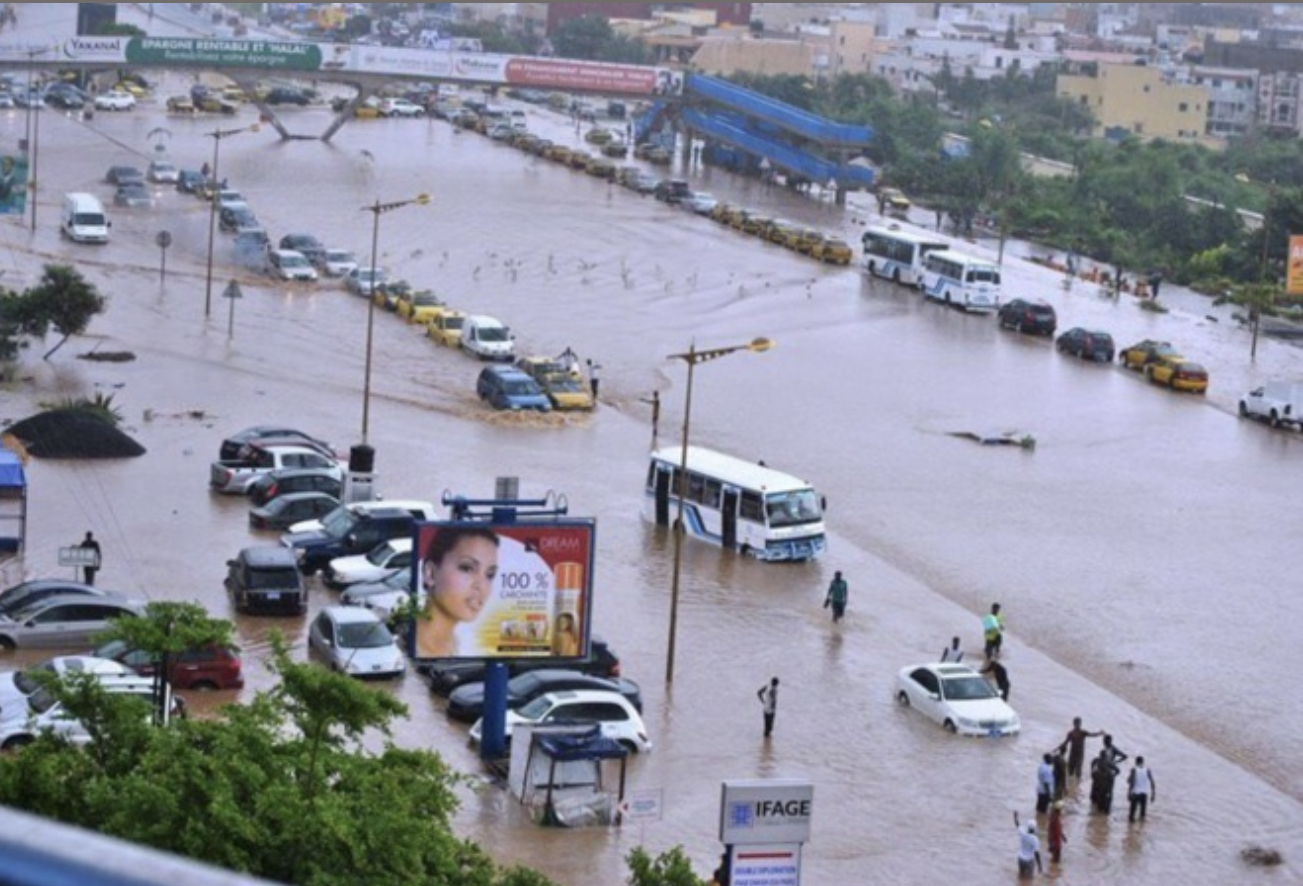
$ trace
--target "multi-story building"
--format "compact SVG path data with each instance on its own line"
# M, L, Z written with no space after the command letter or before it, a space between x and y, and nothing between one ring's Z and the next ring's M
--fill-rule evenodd
M1303 110L1300 106L1303 95L1303 75L1288 71L1279 71L1274 73L1263 73L1258 78L1257 101L1257 122L1266 131L1280 134L1303 135Z
M1061 97L1076 101L1089 108L1096 121L1094 135L1118 140L1130 135L1146 140L1159 138L1185 142L1205 142L1208 96L1204 87L1175 83L1158 68L1139 64L1114 64L1089 61L1073 66L1080 72L1060 74L1057 81L1057 93Z
M1190 68L1188 75L1189 84L1203 88L1208 96L1206 134L1213 137L1226 138L1243 135L1251 130L1257 121L1257 72L1248 70L1201 67L1197 66Z

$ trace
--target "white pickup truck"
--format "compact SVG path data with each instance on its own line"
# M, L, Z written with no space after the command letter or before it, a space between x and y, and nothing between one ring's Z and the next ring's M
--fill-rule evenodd
M1266 422L1275 428L1283 424L1303 429L1303 384L1288 382L1269 382L1264 385L1244 395L1239 402L1239 414L1243 417L1252 417Z
M210 488L217 492L231 494L247 494L254 481L263 474L283 468L311 468L329 470L342 482L345 466L336 458L308 445L280 444L263 445L253 444L246 448L247 457L236 460L219 460L212 463L210 469Z

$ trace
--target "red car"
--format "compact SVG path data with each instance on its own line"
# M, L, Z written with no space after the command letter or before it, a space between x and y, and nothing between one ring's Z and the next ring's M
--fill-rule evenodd
M242 663L237 651L229 647L208 646L202 649L186 651L171 666L171 683L175 690L234 690L243 688ZM148 653L130 648L123 640L113 640L99 647L92 654L97 657L111 659L129 666L142 676L152 676L157 666Z

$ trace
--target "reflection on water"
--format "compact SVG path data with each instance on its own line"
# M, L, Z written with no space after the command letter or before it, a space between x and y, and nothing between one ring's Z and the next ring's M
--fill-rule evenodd
M1291 876L1303 849L1303 776L1292 754L1303 722L1287 668L1262 667L1260 649L1290 648L1303 601L1280 590L1303 520L1283 499L1302 441L1234 418L1236 397L1262 378L1303 375L1296 350L1266 341L1252 364L1241 332L1186 310L1160 316L1074 290L1025 262L1006 262L1006 293L1040 294L1057 304L1061 325L1104 326L1120 341L1167 337L1214 371L1208 397L1176 396L1120 369L1060 358L1049 343L999 331L989 319L945 310L898 288L809 260L433 121L380 120L347 125L332 144L276 142L270 131L226 142L221 166L275 236L308 229L330 245L367 251L371 201L430 191L435 202L384 216L379 261L455 306L496 315L513 327L521 353L558 354L567 347L604 365L601 406L590 416L505 416L487 411L473 393L479 364L382 311L375 315L370 429L385 495L436 500L446 491L488 498L496 476L518 476L526 496L564 493L574 514L599 520L594 619L642 690L656 752L630 761L629 787L664 790L664 820L612 831L540 829L497 784L465 787L458 826L504 861L535 865L564 884L620 883L629 848L684 845L702 872L716 864L719 783L726 778L795 777L815 782L815 836L804 855L805 882L979 882L1014 881L1012 810L1031 811L1036 762L1079 715L1151 760L1164 795L1143 830L1087 813L1082 788L1069 811L1062 883L1240 882L1239 848L1255 840L1282 850ZM109 296L109 311L50 363L28 359L3 415L17 420L42 401L80 392L109 391L149 455L124 464L32 463L31 571L49 574L58 548L92 526L105 545L104 582L152 598L192 599L233 618L222 588L225 561L244 545L274 541L248 533L244 501L207 492L207 466L225 432L273 418L291 420L343 447L358 440L368 304L334 284L280 285L219 261L214 288L237 278L244 291L229 335L225 303L204 318L206 212L195 199L160 190L154 211L115 214L114 242L100 250L62 244L53 226L0 228L15 280L34 279L43 259L73 260ZM664 685L672 537L638 517L651 428L647 395L661 392L661 441L678 440L685 370L666 355L769 335L778 347L702 366L693 383L692 441L800 474L829 498L830 553L816 564L766 564L685 542L674 685ZM998 599L1008 617L1007 663L1025 733L1004 741L956 740L891 698L897 669L931 659L953 634L980 649L979 615ZM82 124L53 113L42 124L42 201L73 188L96 191L107 164L142 156L159 107ZM420 678L378 684L410 707L394 739L438 751L459 771L481 772L472 749ZM695 186L856 237L844 215L779 190L704 169ZM275 629L303 656L306 619L236 619L251 694L272 684L264 658ZM185 167L203 162L212 120L170 121L169 153ZM774 674L783 680L775 736L765 743L754 689ZM834 628L820 604L834 568L851 581L848 620ZM1034 434L1036 451L978 445L952 432ZM74 356L97 346L136 353L134 363L93 365ZM152 236L165 227L175 236L162 286ZM566 137L545 112L529 108L531 126ZM197 712L228 701L217 693L195 700ZM23 117L4 115L0 131L15 136ZM334 597L313 580L313 608Z

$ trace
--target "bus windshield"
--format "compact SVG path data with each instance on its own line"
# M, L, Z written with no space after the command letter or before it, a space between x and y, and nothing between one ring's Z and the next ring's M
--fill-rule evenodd
M768 522L771 527L792 526L816 522L822 519L820 503L814 491L810 489L772 494L767 495L765 499Z
M969 269L965 282L972 283L990 283L996 285L1000 284L1000 275L999 271L993 268L978 267Z

